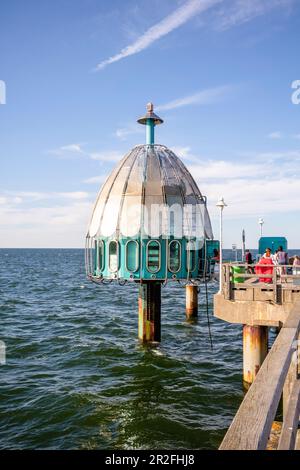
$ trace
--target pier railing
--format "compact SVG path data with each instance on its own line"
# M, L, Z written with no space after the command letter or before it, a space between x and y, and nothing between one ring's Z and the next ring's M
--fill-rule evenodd
M264 300L271 301L277 304L293 301L293 293L300 293L300 267L294 267L290 265L267 265L253 264L249 265L244 263L224 263L222 267L222 274L223 278L222 287L223 285L222 294L226 300ZM257 266L261 268L271 268L272 274L259 274L254 271Z
M272 426L282 394L283 396L283 423L277 450L294 449L296 441L300 410L299 345L300 317L300 302L296 302L287 320L283 325L271 349L263 363L253 383L250 387L221 444L220 450L259 450L266 449Z

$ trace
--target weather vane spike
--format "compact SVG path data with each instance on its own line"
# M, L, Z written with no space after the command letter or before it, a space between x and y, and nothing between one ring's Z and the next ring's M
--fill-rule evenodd
M146 107L147 111L146 115L138 119L137 122L141 124L146 125L146 144L149 145L153 145L154 143L154 128L155 126L163 123L163 120L158 116L154 113L154 106L152 102L148 102Z
M149 102L146 107L147 111L147 112L152 113L153 113L153 111L154 107L152 102Z

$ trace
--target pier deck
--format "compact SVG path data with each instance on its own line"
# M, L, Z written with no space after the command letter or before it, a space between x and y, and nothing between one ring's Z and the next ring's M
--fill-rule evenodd
M300 302L296 302L287 320L283 325L279 334L245 397L226 434L220 447L221 450L259 450L266 449L271 432L272 425L277 411L281 396L283 393L283 411L284 417L277 450L294 450L300 443L296 443L300 409L300 380L298 371L299 359L299 350L300 310Z
M228 322L244 324L243 333L244 380L250 387L220 446L220 450L258 450L266 449L272 431L272 427L281 397L283 398L283 421L277 445L277 450L286 450L299 449L300 439L298 430L300 413L300 335L300 274L290 274L291 267L273 267L273 275L256 275L248 266L230 262L222 267L222 290L214 296L214 315L219 318ZM280 327L280 331L270 351L267 347L269 326ZM268 277L272 282L259 282ZM236 267L243 268L237 275Z
M260 274L238 274L239 279L244 279L244 282L235 282L233 269L236 267L243 267L247 270L246 264L229 263L222 266L223 286L223 290L214 296L214 315L219 318L228 322L252 325L269 326L280 327L286 320L293 306L300 298L300 275L281 274L281 271L291 269L291 266L274 268L271 283L258 282L258 279L264 277ZM270 275L265 275L265 277L270 277Z

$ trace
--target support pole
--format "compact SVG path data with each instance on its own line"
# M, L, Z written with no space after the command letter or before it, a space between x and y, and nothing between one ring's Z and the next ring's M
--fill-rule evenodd
M186 315L188 319L194 318L198 316L198 286L192 285L187 285L186 288Z
M243 380L246 387L252 384L268 352L268 327L264 326L257 326L243 325Z
M153 119L149 119L149 117L146 122L146 144L149 145L153 145L154 143L154 130L155 124Z
M161 339L161 283L153 281L143 281L139 286L138 315L138 338L144 342L159 342Z

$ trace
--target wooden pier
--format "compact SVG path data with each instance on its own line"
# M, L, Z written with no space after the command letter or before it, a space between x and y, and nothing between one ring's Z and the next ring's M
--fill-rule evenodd
M300 448L300 438L298 430L300 410L300 343L299 339L300 325L300 275L287 274L291 267L273 267L272 283L255 282L265 276L249 273L249 267L242 265L237 265L245 268L245 274L238 274L239 279L245 282L235 282L237 276L234 271L235 264L225 264L222 271L223 279L223 290L215 295L215 316L227 321L244 324L244 377L251 377L248 384L250 387L220 446L220 450L259 450L266 449L271 433L272 426L282 397L283 401L283 421L277 448L279 450ZM270 351L266 354L259 355L266 347L267 336L260 328L266 329L270 326L279 327L280 331ZM245 348L245 329L250 338L248 342L252 346Z

